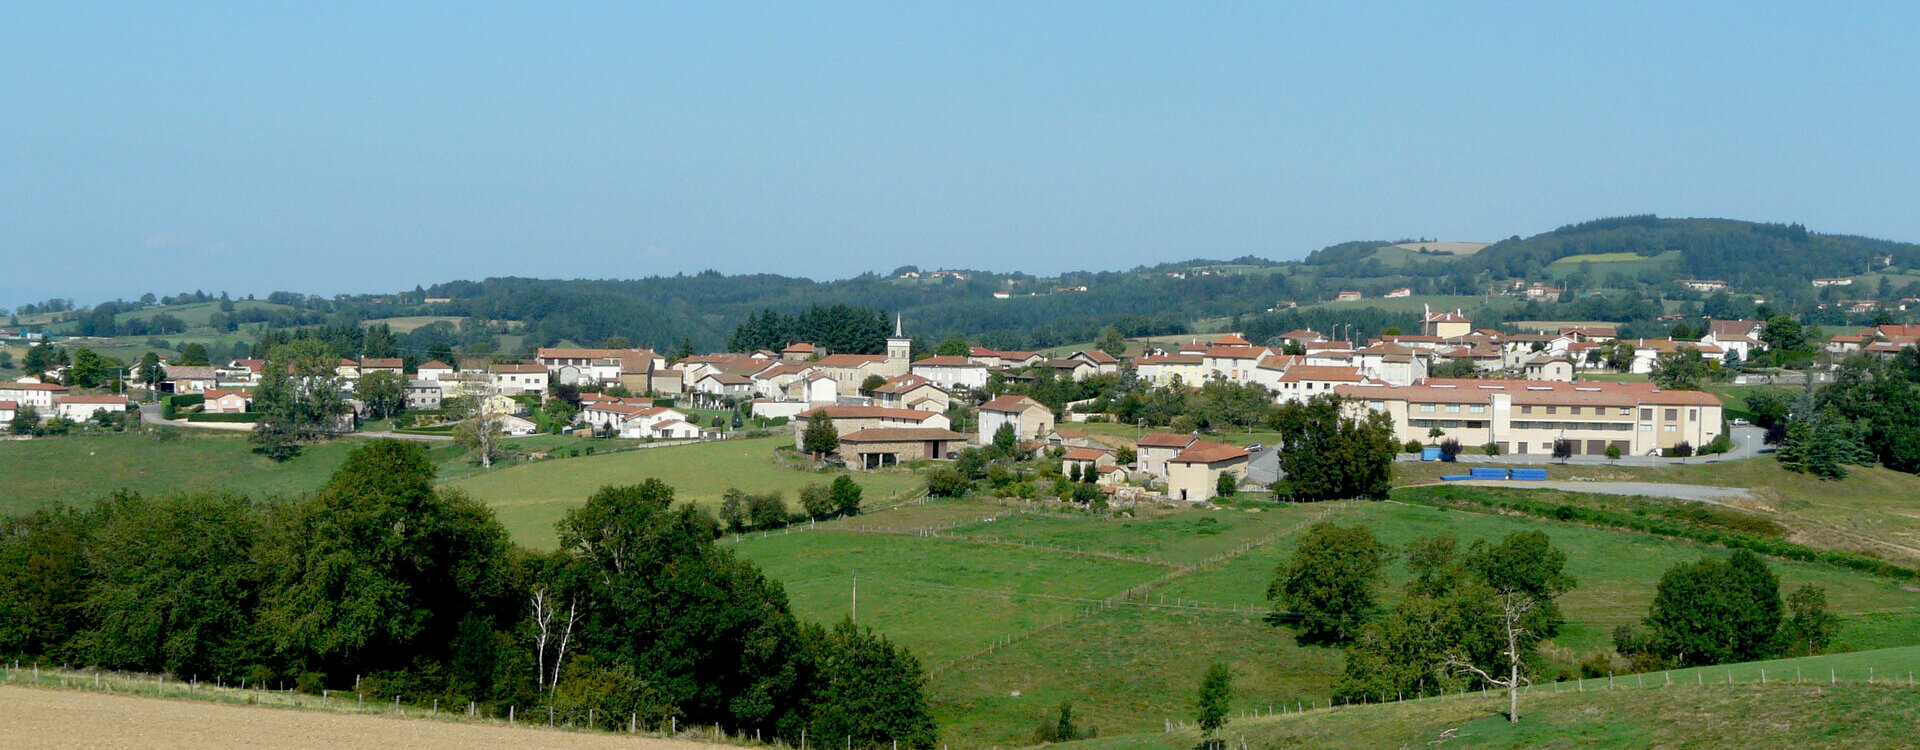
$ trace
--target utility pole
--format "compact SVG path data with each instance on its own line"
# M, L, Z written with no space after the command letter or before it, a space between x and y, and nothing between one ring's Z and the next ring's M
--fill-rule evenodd
M857 624L857 570L852 571L852 588L851 592L852 610L851 614L852 622Z

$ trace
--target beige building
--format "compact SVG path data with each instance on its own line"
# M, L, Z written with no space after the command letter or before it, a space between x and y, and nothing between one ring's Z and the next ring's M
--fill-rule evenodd
M943 460L951 457L965 446L968 436L942 428L873 427L859 430L840 436L839 454L849 468L874 469L906 462L926 460Z
M1199 441L1195 436L1181 434L1156 433L1143 436L1136 443L1136 466L1137 470L1164 477L1169 470L1168 462L1182 451Z
M917 375L902 375L890 379L871 393L877 405L892 408L902 408L945 413L950 404L950 395L925 377Z
M872 428L925 428L947 430L951 429L951 421L945 414L927 411L870 406L822 406L802 412L794 417L794 445L797 450L804 450L804 436L812 420L824 418L831 420L841 440L854 433Z
M1165 475L1168 487L1168 497L1193 502L1203 502L1215 497L1221 475L1226 474L1234 476L1236 484L1245 480L1251 455L1248 451L1232 445L1208 441L1196 441L1167 461L1168 470Z
M1037 441L1054 430L1054 415L1048 407L1026 396L1004 395L983 404L979 409L979 443L983 445L991 443L996 432L1005 424L1012 424L1018 441Z
M1436 379L1405 387L1338 387L1335 392L1353 399L1357 407L1387 414L1394 424L1398 441L1428 441L1431 430L1437 428L1466 447L1495 443L1503 454L1551 454L1555 439L1572 440L1575 455L1601 455L1609 445L1619 445L1622 455L1655 455L1684 441L1699 449L1722 434L1722 405L1718 398L1705 392L1662 390L1650 383L1568 382L1506 380Z

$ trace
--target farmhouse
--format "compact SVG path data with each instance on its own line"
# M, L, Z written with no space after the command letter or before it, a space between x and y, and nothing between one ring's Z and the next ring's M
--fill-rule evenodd
M1136 469L1159 476L1165 476L1169 468L1167 464L1175 456L1199 440L1195 436L1179 434L1156 433L1143 436L1136 442Z
M1073 469L1078 468L1082 475L1088 472L1094 472L1101 468L1114 466L1116 462L1111 451L1100 448L1081 447L1068 450L1062 455L1061 474L1071 476Z
M951 429L951 421L945 414L911 409L900 409L872 406L820 406L795 415L794 444L796 449L804 450L804 435L812 419L829 419L843 441L847 435L870 428L933 428L944 430Z
M419 379L439 381L445 379L451 380L457 372L453 367L436 359L422 364L416 369L416 375Z
M966 441L968 436L945 428L927 427L871 427L840 435L839 455L849 468L874 469L911 461L950 459Z
M208 366L169 365L163 362L162 367L165 377L160 386L162 391L166 392L186 394L191 393L201 393L218 385L219 376L215 368Z
M1054 429L1054 415L1048 407L1026 396L1003 395L985 403L979 409L979 424L978 442L983 445L991 443L995 434L1002 425L1012 425L1018 441L1030 441L1039 439Z
M436 410L441 408L444 402L445 395L442 381L435 379L414 379L406 381L404 397L405 408L412 410Z
M1494 443L1502 453L1521 454L1550 453L1556 439L1573 440L1575 454L1597 455L1616 444L1624 455L1655 455L1684 441L1698 449L1721 435L1723 409L1718 398L1704 392L1662 390L1650 383L1578 382L1454 379L1433 379L1405 387L1338 387L1335 392L1354 399L1356 407L1389 415L1399 441L1426 441L1435 427L1467 447Z
M1166 461L1167 471L1168 496L1192 502L1204 502L1216 496L1220 475L1232 475L1237 483L1245 479L1251 455L1248 451L1233 445L1208 441L1196 441Z

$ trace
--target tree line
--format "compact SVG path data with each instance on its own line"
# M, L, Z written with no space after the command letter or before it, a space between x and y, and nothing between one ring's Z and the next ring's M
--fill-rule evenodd
M285 501L204 492L155 498L119 491L86 508L58 507L0 521L0 655L36 661L166 673L185 678L341 690L414 702L475 702L489 715L546 706L573 722L589 714L634 715L649 727L697 724L795 742L804 731L816 742L868 747L932 748L937 734L925 698L926 672L907 650L846 620L829 627L797 620L781 585L716 543L721 525L658 480L604 487L557 524L557 550L542 554L514 546L489 509L458 491L434 486L434 467L419 444L376 439L360 444L318 492Z

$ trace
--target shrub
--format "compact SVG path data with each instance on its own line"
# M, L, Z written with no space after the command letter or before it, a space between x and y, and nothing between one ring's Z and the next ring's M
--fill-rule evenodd
M1439 447L1442 460L1446 462L1453 462L1461 452L1462 447L1458 440L1453 438L1447 438L1440 443Z
M1694 447L1688 442L1683 441L1672 448L1674 456L1683 458L1693 456L1695 453Z
M930 495L941 497L954 497L963 495L968 491L969 482L965 475L955 469L942 467L931 470L926 475L927 489Z
M1494 442L1489 442L1481 446L1481 449L1484 454L1488 456L1498 456L1500 453L1500 449L1498 444Z
M1424 447L1418 440L1408 440L1403 447L1403 452L1411 454L1416 454L1421 453Z
M249 412L245 413L196 413L188 414L186 418L188 422L211 423L249 423L259 421L265 414L258 412Z

